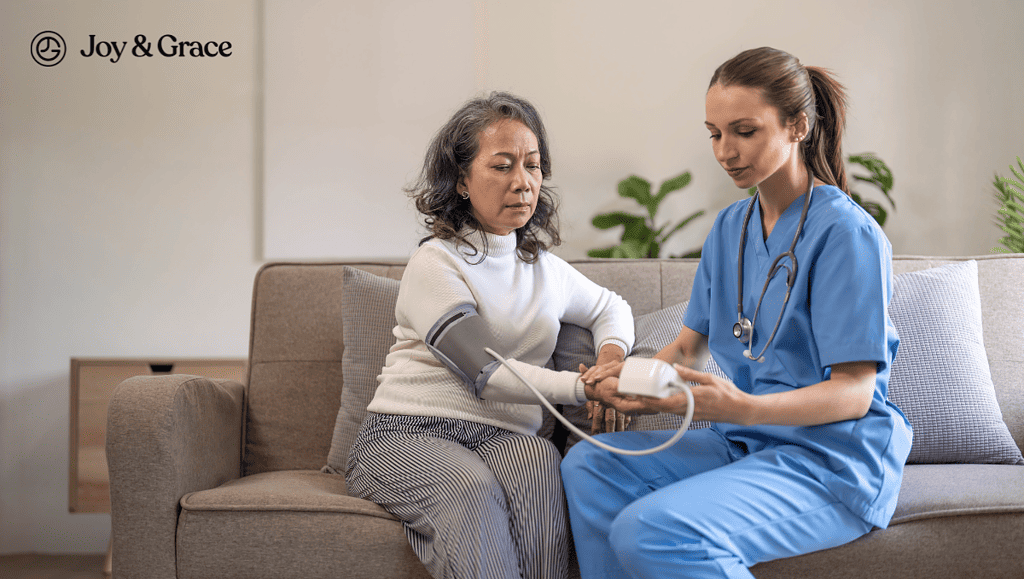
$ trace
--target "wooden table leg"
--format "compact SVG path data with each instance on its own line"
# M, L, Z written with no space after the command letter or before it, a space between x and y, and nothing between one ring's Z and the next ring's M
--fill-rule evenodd
M108 543L108 547L105 558L103 566L103 574L108 577L112 575L112 533L110 540Z

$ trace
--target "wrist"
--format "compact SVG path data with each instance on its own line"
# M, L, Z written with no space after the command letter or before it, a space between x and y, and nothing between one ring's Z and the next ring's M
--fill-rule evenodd
M614 362L622 362L624 359L626 354L622 344L615 341L606 341L599 350L595 364L599 365Z
M766 402L767 400L765 396L759 396L743 392L740 406L741 410L741 424L746 426L762 424L766 424L765 415L767 411Z
M575 386L576 386L576 399L578 404L583 404L592 399L593 387L592 385L588 385L579 378L577 378Z

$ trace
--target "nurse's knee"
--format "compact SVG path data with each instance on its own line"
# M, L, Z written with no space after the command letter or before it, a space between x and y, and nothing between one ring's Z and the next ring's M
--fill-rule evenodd
M621 564L625 567L642 568L649 560L664 556L670 556L679 561L699 561L708 559L707 541L689 525L673 516L657 502L650 502L640 499L622 510L612 523L609 532L609 543ZM671 545L675 548L667 550L666 545Z

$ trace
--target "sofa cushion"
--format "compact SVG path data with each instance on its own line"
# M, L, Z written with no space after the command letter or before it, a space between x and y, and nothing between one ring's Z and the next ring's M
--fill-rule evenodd
M396 340L393 330L396 325L395 308L400 284L398 280L382 277L354 268L345 266L343 273L345 295L343 307L343 334L344 350L342 360L343 387L325 472L344 475L350 448L356 437L366 413L366 408L372 399L378 383L377 378L384 366L386 355Z
M902 342L892 366L889 387L889 399L904 412L914 429L914 439L908 463L985 463L1024 464L1024 459L1004 423L995 394L983 341L981 309L976 261L967 261L925 270L900 274L894 277L894 294L888 310Z
M289 577L331 578L341 576L354 578L405 577L430 578L412 550L400 522L374 503L347 496L343 478L306 470L268 472L236 479L217 488L186 494L182 499L177 531L177 577L184 579L215 578L251 579Z
M969 464L938 464L932 465L918 464L905 466L898 503L890 524L894 525L931 518L988 514L1014 514L1024 523L1024 469L1013 465Z

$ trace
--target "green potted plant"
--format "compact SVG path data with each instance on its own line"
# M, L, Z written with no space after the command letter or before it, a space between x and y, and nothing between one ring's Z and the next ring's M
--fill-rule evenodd
M887 164L873 153L850 154L847 158L848 163L860 166L868 171L867 175L852 173L850 175L854 181L871 184L878 187L894 211L895 204L890 194L894 182L892 172ZM889 213L878 203L866 200L850 186L850 194L853 200L875 218L880 226L884 226Z
M996 174L993 183L996 189L995 196L1000 206L997 212L996 222L1005 234L999 241L1004 246L993 248L992 252L1005 253L1024 253L1024 164L1018 156L1017 163L1020 168L1019 172L1014 166L1010 165L1011 170L1016 179L1002 177Z
M675 223L667 222L659 225L656 218L660 204L670 194L687 186L691 180L691 174L687 171L662 183L657 193L652 195L652 183L633 174L618 183L618 192L621 197L633 199L646 210L646 215L637 215L621 211L615 211L594 216L592 224L599 229L605 230L618 226L624 226L619 245L587 251L590 257L607 258L656 258L660 256L661 249L669 238L695 219L704 215L705 211L700 210ZM672 257L699 257L700 248L680 256Z

